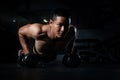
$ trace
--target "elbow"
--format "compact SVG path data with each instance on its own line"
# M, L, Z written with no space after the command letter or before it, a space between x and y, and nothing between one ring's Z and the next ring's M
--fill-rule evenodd
M16 34L20 35L21 33L21 29L18 29L18 33Z
M19 28L18 31L18 36L21 37L23 36L23 32L21 28Z

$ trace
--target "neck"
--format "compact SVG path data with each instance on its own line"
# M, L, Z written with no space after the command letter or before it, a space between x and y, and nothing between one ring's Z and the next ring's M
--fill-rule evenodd
M54 39L54 37L55 39L54 34L52 30L52 28L49 24L48 35L48 36L50 39Z

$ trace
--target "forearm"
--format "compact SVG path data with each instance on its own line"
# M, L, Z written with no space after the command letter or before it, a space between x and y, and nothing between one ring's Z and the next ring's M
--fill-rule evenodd
M75 38L75 32L74 27L71 27L67 33L64 39L64 42L66 46L64 46L70 48L68 49L72 49L72 48Z
M27 54L31 51L29 51L28 43L28 39L24 36L21 34L19 34L19 39L21 46L23 50L24 55L25 54Z
M75 36L73 36L73 38L66 44L65 49L69 52L71 53L73 49L74 45Z

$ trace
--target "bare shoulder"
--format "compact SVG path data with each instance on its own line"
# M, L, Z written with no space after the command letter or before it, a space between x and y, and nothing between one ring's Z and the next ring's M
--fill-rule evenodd
M18 31L18 33L28 36L32 36L30 35L35 34L41 31L40 28L42 25L43 24L34 23L36 24L27 24L23 26L20 27Z
M18 31L18 33L22 34L26 34L27 33L29 29L27 28L29 28L31 24L27 24L22 26L21 26Z
M45 33L45 30L46 32L48 28L46 27L49 25L45 25L37 23L32 23L34 24L27 24L21 27L20 26L19 33L20 33L28 37L33 37L34 38L39 35Z
M18 29L20 30L23 30L29 27L31 24L27 24L22 26Z
M35 24L31 24L29 28L31 29L29 30L35 31L39 31L43 25L38 23L33 23Z
M46 32L48 28L48 25L41 24L37 23L33 23L35 24L31 24L30 29L31 30L34 32L40 33L41 32Z
M73 36L75 36L75 26L73 25L69 25L69 29L66 35L67 39L69 39Z
M75 26L73 25L69 25L69 31L73 31L74 33L75 29Z
M42 24L35 23L33 24L27 24L19 28L19 31L24 32L30 33L28 32L32 33L30 32L36 32L40 31L40 27L42 27Z
M75 26L73 25L69 25L70 30L72 27L74 30Z

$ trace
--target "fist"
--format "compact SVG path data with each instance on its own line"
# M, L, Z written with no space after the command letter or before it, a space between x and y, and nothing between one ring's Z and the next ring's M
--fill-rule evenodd
M21 54L23 54L25 55L31 52L27 51L26 51L22 49L21 48L18 52L18 56Z

